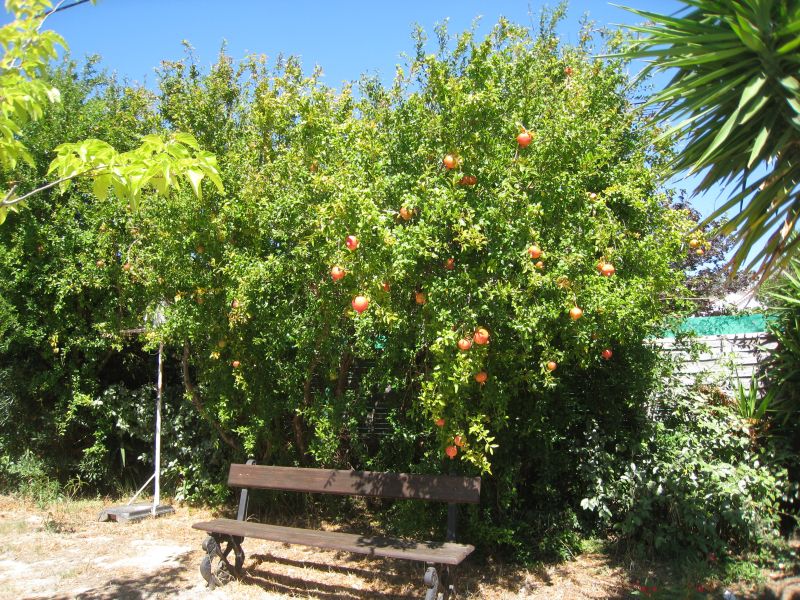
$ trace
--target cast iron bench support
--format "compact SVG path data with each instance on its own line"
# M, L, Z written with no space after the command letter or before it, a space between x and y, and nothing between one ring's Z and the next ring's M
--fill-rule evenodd
M218 519L196 523L192 527L209 533L202 546L207 555L202 559L200 570L210 589L240 576L245 554L240 546L246 537L357 553L377 557L398 558L425 563L426 569L423 579L425 587L425 600L443 600L455 594L455 568L474 550L474 546L455 543L458 504L480 502L480 477L467 477L370 472L282 467L258 466L251 460L244 465L231 464L227 485L242 488L236 519ZM399 499L413 499L448 502L447 534L444 542L422 541L295 528L247 521L248 492L250 488L366 496ZM234 562L233 566L228 559L232 551Z

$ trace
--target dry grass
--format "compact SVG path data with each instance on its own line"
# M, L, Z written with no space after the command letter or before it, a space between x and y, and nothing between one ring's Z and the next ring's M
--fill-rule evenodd
M0 555L0 598L17 599L95 600L176 598L183 600L198 598L213 600L237 599L392 600L422 597L424 566L404 561L365 558L361 556L248 539L243 546L247 555L244 578L210 593L198 571L203 533L190 528L192 523L215 516L209 511L179 506L175 515L131 524L101 523L95 519L105 503L98 501L73 501L56 504L44 511L13 498L0 496L0 529L4 542ZM632 574L600 553L588 553L566 563L529 569L492 562L464 562L459 573L459 598L466 600L498 599L546 600L619 599L632 597Z

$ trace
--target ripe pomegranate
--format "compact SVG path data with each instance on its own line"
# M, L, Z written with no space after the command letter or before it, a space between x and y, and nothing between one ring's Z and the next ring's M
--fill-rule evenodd
M568 67L565 67L564 72L566 76L570 76L573 74L573 70L570 66L566 66Z
M130 262L125 262L122 267L123 270L127 272L131 270L132 266Z
M471 348L472 344L471 340L467 338L461 338L458 342L458 348L462 351L467 351Z
M445 423L445 419L440 417L441 418L436 419L435 423L437 427L441 427L440 428L444 427Z
M575 321L579 320L583 315L583 311L577 306L572 307L569 312L571 318Z
M476 330L473 335L473 340L476 344L480 345L484 345L488 343L490 337L489 333L486 329L481 327Z
M537 259L541 256L542 252L540 248L536 245L532 246L528 248L528 253L531 259Z
M477 181L477 177L470 175L464 175L459 181L460 185L468 186L472 186L476 185Z
M554 361L548 361L546 365L546 368L551 372L553 372L557 367L557 363Z
M443 160L443 164L446 169L450 170L454 169L457 165L457 160L455 156L451 154L446 154Z
M518 144L521 148L526 148L531 142L533 138L531 134L527 131L524 131L517 135L516 140Z
M405 221L407 221L411 219L413 215L413 211L408 209L408 208L404 206L400 209L399 213L400 217Z
M231 304L231 306L234 310L235 309L239 308L240 304L240 302L236 299L234 299Z
M607 277L612 276L615 272L615 268L613 264L611 263L604 263L601 269L601 273L602 275Z
M420 305L424 305L426 302L426 294L423 292L416 292L415 295L415 300L416 304Z
M234 369L235 369L239 368L241 363L240 362L239 360L233 360L231 364Z
M462 436L461 435L458 435L454 436L454 445L460 448L464 447L464 441Z
M601 354L602 358L606 360L610 360L612 358L613 354L612 350L608 348L607 348L603 350L602 350Z
M381 286L384 292L389 292L391 288L391 286L389 282L383 281L385 282L382 282Z
M444 265L445 269L450 270L454 270L455 266L455 259L451 257L446 260Z
M334 266L331 270L331 276L334 281L339 281L345 276L346 272L342 267L338 266Z
M488 380L488 375L485 371L481 371L477 373L474 376L475 381L482 385L483 384Z
M538 261L535 265L536 268L542 270L543 270L544 266L544 264L542 261Z
M351 251L356 250L359 245L359 241L357 237L353 235L348 235L345 241L346 247Z
M445 452L446 454L451 460L454 459L457 454L457 447L454 445L450 445L445 448Z
M360 314L366 310L369 305L369 301L366 297L362 295L357 295L352 301L352 306L355 311Z

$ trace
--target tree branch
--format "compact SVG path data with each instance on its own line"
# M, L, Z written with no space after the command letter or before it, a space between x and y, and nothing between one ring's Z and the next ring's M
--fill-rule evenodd
M218 422L210 417L205 409L200 395L195 386L191 380L189 369L189 362L190 350L188 340L184 345L182 360L182 371L185 388L189 395L191 401L198 412L217 432L225 443L233 449L240 453L241 449L234 439L229 436L222 428Z
M0 204L0 208L11 206L25 200L33 195L51 188L65 182L97 170L100 167L95 167L64 177L33 190L15 198L11 198L16 187L16 184L10 190Z
M62 6L62 5L65 0L61 0L54 8L41 14L40 17L44 19L53 14L62 11L67 10L88 2L92 0L77 0L68 5Z

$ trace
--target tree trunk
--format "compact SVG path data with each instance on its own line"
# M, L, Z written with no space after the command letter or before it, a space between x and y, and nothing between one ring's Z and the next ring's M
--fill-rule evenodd
M222 440L233 449L240 453L241 449L236 442L221 426L217 421L210 417L205 409L202 399L195 385L191 380L189 368L190 347L188 341L185 341L182 359L182 370L184 386L194 407L198 412L217 432Z

